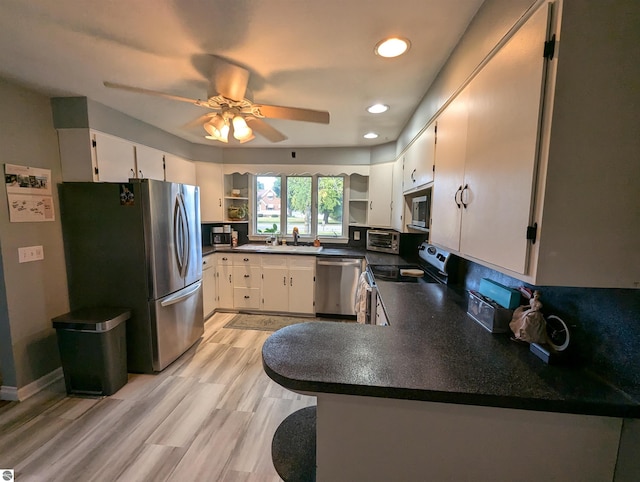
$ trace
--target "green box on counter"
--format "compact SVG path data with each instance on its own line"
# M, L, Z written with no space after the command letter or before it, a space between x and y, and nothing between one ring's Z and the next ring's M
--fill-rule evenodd
M501 306L508 309L514 309L520 305L520 292L515 289L509 288L487 278L483 278L480 282L479 292L484 296L491 299Z

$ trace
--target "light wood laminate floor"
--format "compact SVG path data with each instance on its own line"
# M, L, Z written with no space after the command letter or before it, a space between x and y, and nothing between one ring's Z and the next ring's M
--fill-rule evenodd
M316 403L315 398L288 391L269 379L262 369L261 348L270 332L222 328L235 315L218 313L207 321L203 338L179 359L158 375L130 374L128 383L114 395L98 399L65 396L64 383L58 383L22 402L13 402L0 408L0 468L14 468L17 481L187 481L280 481L271 461L271 439L280 422L294 411Z

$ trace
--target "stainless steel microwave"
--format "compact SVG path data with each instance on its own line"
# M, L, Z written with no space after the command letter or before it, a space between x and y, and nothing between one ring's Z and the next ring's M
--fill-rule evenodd
M429 223L429 200L428 196L413 197L412 204L411 220L410 225L413 226L427 228Z
M367 241L367 250L398 254L399 252L399 234L393 231L375 230L368 230L366 235Z

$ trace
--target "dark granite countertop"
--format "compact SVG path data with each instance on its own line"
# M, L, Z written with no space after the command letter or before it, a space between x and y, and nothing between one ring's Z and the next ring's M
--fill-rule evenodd
M317 252L300 252L272 251L266 246L261 250L263 243L251 243L256 245L256 250L250 250L234 248L227 246L212 246L206 245L202 247L202 255L204 256L218 252L231 253L240 253L244 254L249 253L280 255L294 255L324 257L346 256L350 257L365 258L368 252L362 248L323 246L323 249Z
M297 391L322 392L535 410L620 417L640 418L640 403L603 381L578 368L559 365L547 365L529 351L528 345L510 340L509 336L489 333L466 314L466 296L440 284L377 282L378 289L391 325L387 327L329 322L309 322L286 327L274 333L263 345L263 363L266 373L282 386ZM394 259L401 265L404 261L398 256L380 261L389 264ZM374 265L378 254L367 253L367 260Z

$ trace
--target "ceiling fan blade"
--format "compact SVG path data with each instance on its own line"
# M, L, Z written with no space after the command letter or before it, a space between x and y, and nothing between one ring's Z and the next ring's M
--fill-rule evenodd
M287 139L286 136L263 120L252 116L248 116L244 119L248 122L247 123L251 129L267 139L272 142L279 142Z
M212 113L205 114L191 121L184 125L185 128L189 129L197 127L200 127L207 122L214 116L216 115L215 113L211 112Z
M206 102L202 102L201 100L184 97L166 93L147 89L138 87L130 86L113 82L105 81L103 83L105 87L118 89L136 93L141 93L143 94L156 96L165 98L189 103L201 106L207 106Z
M239 101L244 100L249 78L249 71L239 66L233 64L217 56L213 65L212 72L208 94L208 98L221 95L228 99Z
M320 111L308 109L281 106L267 105L256 105L253 107L257 107L262 115L267 118L272 118L292 120L329 124L330 118L329 112L325 111Z

